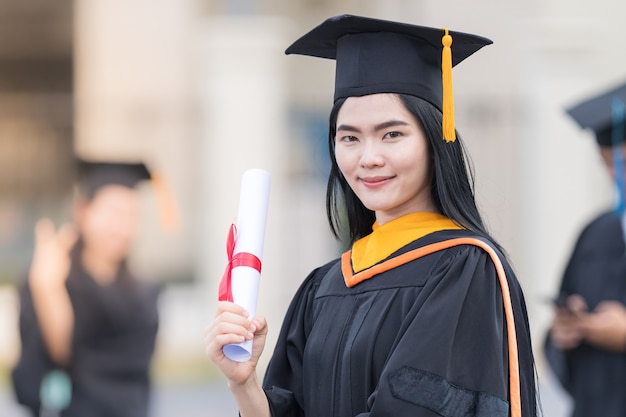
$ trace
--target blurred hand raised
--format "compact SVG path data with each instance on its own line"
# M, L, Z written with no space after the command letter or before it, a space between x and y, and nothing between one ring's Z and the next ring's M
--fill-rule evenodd
M65 284L70 268L70 251L78 239L78 235L72 224L65 224L56 230L54 225L50 219L45 218L39 220L35 227L35 246L34 253L29 275L30 285L39 288L59 287Z

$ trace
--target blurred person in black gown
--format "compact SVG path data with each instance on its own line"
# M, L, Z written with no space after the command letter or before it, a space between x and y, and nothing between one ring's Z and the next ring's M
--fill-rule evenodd
M46 415L57 407L64 409L59 414L64 417L146 417L149 411L150 385L150 369L158 326L157 287L137 279L129 270L126 260L137 231L139 213L139 197L135 185L152 177L144 164L93 162L81 160L78 167L79 189L73 209L73 222L56 229L50 220L42 219L35 226L35 249L27 279L20 288L20 316L21 356L12 374L17 400L37 415ZM61 397L66 404L46 404L44 392ZM63 384L64 379L46 380L54 376L65 375L69 384ZM69 391L62 396L58 391Z
M580 126L593 131L603 162L616 185L618 198L617 207L601 214L588 224L581 232L562 278L555 314L545 345L545 352L549 363L564 388L571 394L574 404L572 417L590 416L619 417L626 416L626 259L624 201L624 158L626 154L624 127L624 104L626 100L626 83L586 100L569 109L568 113Z
M263 316L250 317L239 305L221 300L215 317L206 330L206 353L226 377L242 417L263 416L338 417L535 416L537 412L534 365L524 298L516 277L500 247L487 232L477 209L463 145L454 130L451 107L451 67L492 41L479 36L355 16L337 16L326 21L288 47L287 53L336 59L335 103L330 116L329 147L332 166L328 184L327 207L329 221L336 236L347 232L350 248L342 257L314 270L300 287L289 308L262 384L256 379L256 366L263 349L268 327ZM238 363L223 355L224 345L253 340L252 359Z

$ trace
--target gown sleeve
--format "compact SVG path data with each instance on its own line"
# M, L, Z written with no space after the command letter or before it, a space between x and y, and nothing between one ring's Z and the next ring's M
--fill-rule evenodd
M424 291L425 301L407 316L404 331L389 356L375 391L368 400L368 412L359 414L359 417L389 416L389 410L394 410L394 417L466 416L499 417L509 416L509 386L507 333L501 292L495 267L487 254L478 248L456 247L434 267ZM511 270L506 268L514 309L520 359L523 416L534 415L534 379L530 343L525 309L519 288Z
M28 408L34 415L38 415L40 406L39 390L42 379L47 372L56 367L48 355L38 323L32 299L27 280L23 281L19 288L20 309L19 314L19 331L21 346L20 358L11 373L13 388L17 401Z
M315 270L307 277L293 298L287 311L270 364L273 373L267 373L264 379L263 385L269 404L272 416L304 417L303 404L303 358L307 335L310 329L313 298L320 281L336 260ZM288 390L280 387L290 387Z

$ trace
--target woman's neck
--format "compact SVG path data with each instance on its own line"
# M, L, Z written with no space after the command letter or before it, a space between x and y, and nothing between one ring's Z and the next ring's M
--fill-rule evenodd
M89 273L98 284L105 285L112 283L116 278L120 266L120 262L113 262L98 256L86 248L82 251L81 258L82 264L87 273Z
M417 207L413 207L410 209L403 208L399 210L380 211L376 211L375 214L376 222L381 226L384 224L409 214L420 213L434 213L441 214L433 204L427 204Z

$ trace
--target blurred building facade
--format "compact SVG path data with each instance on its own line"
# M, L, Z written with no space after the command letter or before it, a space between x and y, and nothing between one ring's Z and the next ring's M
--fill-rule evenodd
M45 212L54 217L63 212L71 186L74 115L73 117L73 10L71 1L62 0L53 4L43 1L24 2L9 0L0 4L0 335L0 387L6 379L6 369L14 362L17 352L17 303L13 284L21 277L32 252L32 230L34 219Z
M283 52L290 42L329 16L348 12L480 34L495 41L454 71L457 126L470 151L476 174L478 200L493 234L507 249L526 293L537 347L551 313L544 299L553 294L580 227L599 210L612 204L612 189L603 171L590 134L581 132L566 116L562 108L589 94L626 79L626 55L619 50L616 40L626 4L600 0L591 5L585 0L518 1L505 4L493 0L441 2L430 0L352 0L341 2L326 0L86 0L50 2L6 0L0 9L0 106L0 244L3 252L0 277L5 293L3 309L12 312L11 291L32 250L31 228L37 215L48 214L60 221L67 217L72 152L92 158L145 159L169 179L181 213L182 228L172 236L159 229L153 195L145 190L146 216L132 263L142 274L168 284L163 295L159 359L178 369L194 369L202 357L202 329L211 318L217 296L217 285L226 261L224 246L227 228L236 214L240 178L245 168L266 168L273 176L259 311L268 316L273 344L288 300L310 270L341 252L325 224L326 119L332 103L334 62L304 57L286 57ZM15 359L15 337L0 341L0 368ZM0 313L0 324L9 336L16 334L9 314Z

